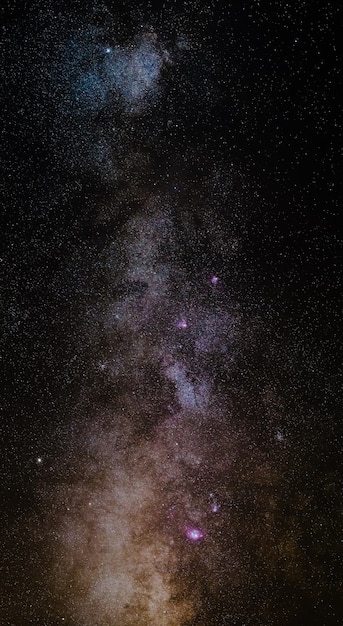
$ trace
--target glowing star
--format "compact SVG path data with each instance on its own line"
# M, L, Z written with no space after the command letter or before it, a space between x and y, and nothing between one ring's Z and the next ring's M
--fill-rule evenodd
M212 274L210 280L212 285L215 286L218 284L219 279L216 275Z
M199 528L189 526L185 528L185 534L188 540L192 542L198 542L204 539L204 535L203 531Z
M185 330L188 326L187 322L185 318L181 318L178 322L177 324L177 328L183 330Z
M43 460L42 457L37 457L37 461L36 459L37 464L42 464Z

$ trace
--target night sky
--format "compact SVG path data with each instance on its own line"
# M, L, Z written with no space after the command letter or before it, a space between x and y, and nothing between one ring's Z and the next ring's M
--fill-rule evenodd
M0 626L330 626L343 624L342 583L341 269L342 153L341 70L342 11L340 1L275 1L69 1L8 2L1 10L1 255Z

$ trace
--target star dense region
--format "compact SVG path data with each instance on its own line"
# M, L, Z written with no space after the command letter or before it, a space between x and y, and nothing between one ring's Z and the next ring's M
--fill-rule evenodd
M340 412L340 241L338 233L342 137L338 40L342 17L339 3L231 2L56 2L12 3L3 10L2 53L4 85L1 112L3 124L2 157L3 224L1 234L2 302L1 534L0 623L5 626L43 625L90 626L292 626L341 624Z

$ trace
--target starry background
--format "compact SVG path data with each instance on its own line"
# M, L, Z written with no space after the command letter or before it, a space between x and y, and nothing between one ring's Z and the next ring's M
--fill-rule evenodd
M338 222L342 196L341 52L342 14L339 2L108 2L13 2L2 8L1 190L2 194L1 263L1 528L0 623L5 626L44 625L95 626L341 625L341 391L341 239Z

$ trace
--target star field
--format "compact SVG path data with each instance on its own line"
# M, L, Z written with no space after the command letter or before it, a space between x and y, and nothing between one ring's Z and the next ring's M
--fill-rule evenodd
M13 3L2 10L3 123L2 156L3 226L1 234L2 320L0 355L2 369L0 626L259 626L339 625L342 619L341 552L341 266L340 228L342 123L339 102L341 57L338 44L342 13L337 3L199 2L55 2Z

